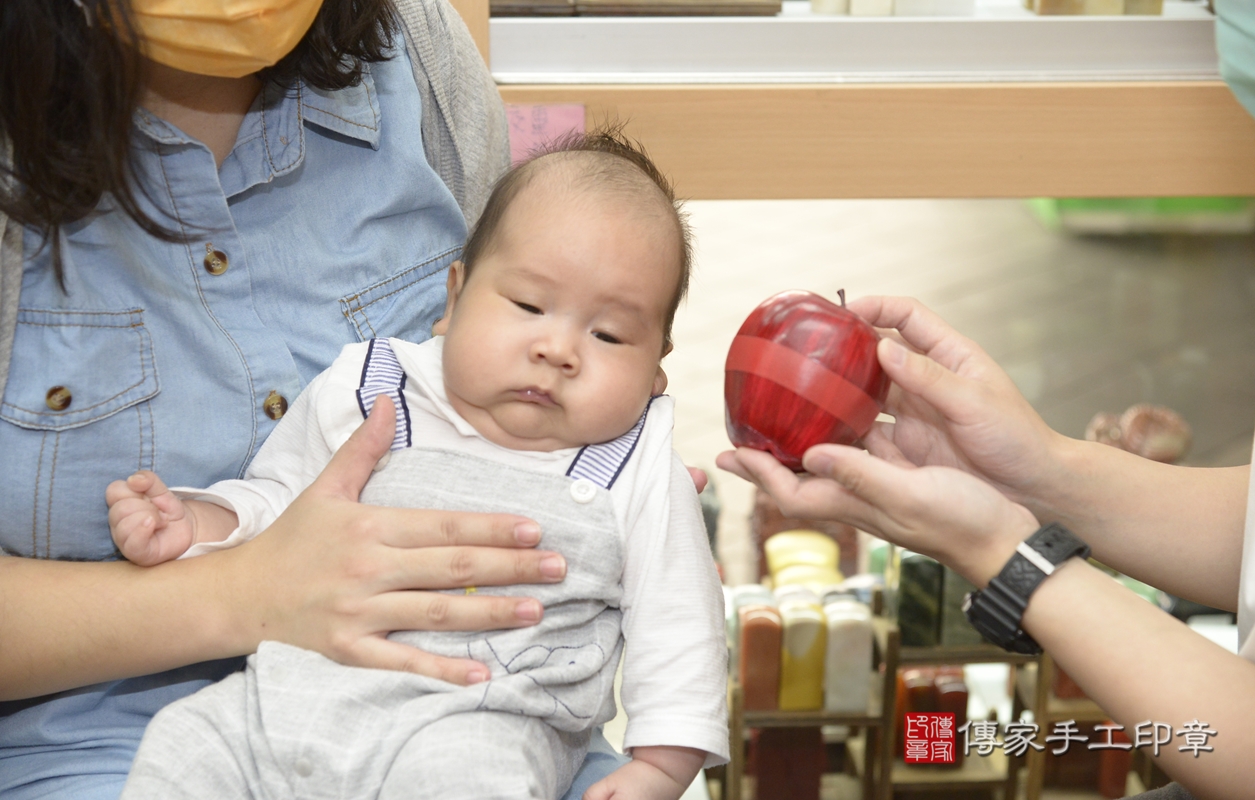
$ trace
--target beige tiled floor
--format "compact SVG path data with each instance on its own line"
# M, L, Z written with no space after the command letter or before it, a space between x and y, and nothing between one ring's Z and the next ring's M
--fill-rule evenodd
M1153 402L1176 407L1194 427L1195 445L1189 463L1208 465L1248 463L1255 424L1255 237L1076 237L1044 230L1019 201L896 201L707 201L688 204L696 239L696 269L690 298L675 320L675 352L665 361L677 405L676 447L688 463L711 469L725 509L720 522L720 556L730 583L754 579L746 520L752 495L747 485L731 475L713 472L714 455L729 447L723 425L722 366L728 345L746 314L770 293L802 287L833 297L841 286L851 295L890 293L917 296L997 358L1053 428L1077 437L1097 410L1118 412L1136 402Z

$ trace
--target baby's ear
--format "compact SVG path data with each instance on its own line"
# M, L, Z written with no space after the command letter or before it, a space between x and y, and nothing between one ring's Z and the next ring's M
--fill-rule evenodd
M656 373L651 391L651 396L657 396L662 394L666 389L668 382L667 376L660 363ZM673 349L673 343L668 339L664 344L662 355L665 358Z
M433 324L432 335L437 336L442 336L446 334L456 301L464 283L464 264L460 261L455 261L449 266L446 285L447 293L446 306L442 317Z

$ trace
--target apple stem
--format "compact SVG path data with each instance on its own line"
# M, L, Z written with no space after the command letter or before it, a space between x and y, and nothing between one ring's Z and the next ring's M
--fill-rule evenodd
M842 288L837 290L841 303L842 308L846 308L845 292L844 288Z

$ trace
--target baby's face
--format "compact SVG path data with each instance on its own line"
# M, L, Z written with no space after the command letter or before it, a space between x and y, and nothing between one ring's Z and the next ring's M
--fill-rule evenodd
M551 188L540 180L522 190L505 212L493 244L466 278L459 263L450 271L448 308L434 330L446 336L443 353L445 387L453 407L488 440L511 449L547 451L607 441L627 432L638 419L649 397L666 387L659 360L663 357L665 320L679 277L679 247L673 223L657 208L603 192Z

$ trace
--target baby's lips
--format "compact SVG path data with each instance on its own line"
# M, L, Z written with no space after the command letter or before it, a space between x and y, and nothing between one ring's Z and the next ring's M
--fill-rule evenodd
M557 405L550 393L536 387L527 387L527 388L515 391L514 394L519 400L545 406L552 406Z

